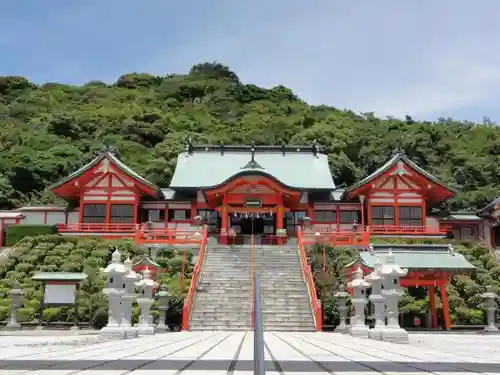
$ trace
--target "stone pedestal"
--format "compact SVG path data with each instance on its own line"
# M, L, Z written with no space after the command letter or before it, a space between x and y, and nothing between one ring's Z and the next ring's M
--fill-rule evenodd
M334 332L341 333L346 333L350 330L346 323L347 313L348 312L347 301L350 296L345 290L344 285L340 285L339 290L334 296L336 303L336 307L339 313L339 325L335 328Z
M100 332L107 335L118 335L123 336L123 331L121 327L122 315L122 307L121 300L125 292L124 285L124 276L127 272L127 271L121 261L121 253L117 249L112 255L112 262L102 271L108 275L108 287L103 289L103 293L108 297L108 322L106 326L102 328Z
M363 278L363 271L359 267L354 273L354 278L348 285L349 288L352 288L353 292L353 296L352 301L355 310L355 314L351 321L351 325L349 329L350 334L355 337L360 337L367 338L369 329L365 324L365 316L364 309L368 301L366 297L366 290L369 285Z
M384 263L381 268L380 274L384 277L382 295L385 299L387 319L387 324L381 335L381 340L397 343L401 343L408 344L409 340L407 331L401 328L399 324L399 312L398 303L404 292L399 283L400 278L406 276L408 270L400 268L395 262L395 258L391 251L389 252Z
M138 326L137 326L139 334L148 335L155 334L155 327L153 324L152 317L150 309L153 302L153 289L158 287L158 283L151 279L151 272L147 267L143 272L143 278L139 281L134 284L140 288L140 295L137 299L141 312Z
M140 275L133 271L132 266L132 262L129 257L124 263L125 269L128 271L124 278L125 292L122 298L122 322L121 326L125 338L132 338L138 336L138 331L137 327L134 327L132 323L132 306L133 302L137 299L136 288L135 283L140 280Z
M383 278L380 274L382 264L378 258L374 263L374 269L371 274L367 275L364 279L371 284L371 294L369 298L370 302L372 302L374 308L375 322L375 326L369 330L369 337L376 340L382 340L382 334L385 330L386 326L385 321L385 299L382 294L382 290Z
M157 332L169 332L170 330L167 324L166 319L170 303L171 296L166 285L161 285L160 290L157 292L156 297L158 302L159 318L159 322L156 328Z
M24 300L24 296L19 283L16 279L13 284L12 288L9 292L11 299L10 316L7 324L4 329L7 330L20 330L22 326L18 323L16 314L18 309L22 306Z
M497 305L496 301L498 297L493 291L492 287L488 286L486 292L481 295L485 302L486 320L486 325L484 329L484 333L492 333L496 334L499 333L499 329L495 324L495 313L497 309Z

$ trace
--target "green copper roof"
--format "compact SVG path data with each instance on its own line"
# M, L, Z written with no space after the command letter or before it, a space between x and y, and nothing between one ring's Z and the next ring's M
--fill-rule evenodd
M495 199L487 205L478 211L477 214L480 216L484 216L491 213L493 211L494 211L496 206L499 205L500 205L500 197L498 197Z
M329 167L327 156L318 152L316 148L297 146L293 147L265 146L196 146L179 155L174 175L171 182L170 187L174 189L179 188L213 188L223 184L229 180L243 174L261 174L273 178L283 185L293 189L314 190L334 190L335 187Z
M57 272L56 272L37 272L32 278L33 280L40 281L84 281L88 276L84 273Z
M355 184L346 189L346 194L360 187L369 183L373 180L381 175L386 171L393 167L400 161L404 163L412 169L432 182L442 187L451 192L456 193L456 191L447 186L442 182L432 175L423 169L414 162L408 158L404 151L395 150L393 156L382 166L374 172Z
M141 176L117 158L111 150L106 149L96 157L89 162L65 178L50 187L51 190L56 188L82 175L87 171L100 163L102 160L107 159L114 165L124 173L130 177L144 184L152 189L156 191L161 195L161 193L156 185Z
M451 245L431 244L420 245L412 244L375 244L371 246L369 251L360 252L358 261L370 268L373 268L374 263L377 258L383 263L385 258L390 252L394 255L396 264L403 268L418 270L435 270L458 271L470 271L476 268L468 262L462 254L455 252Z

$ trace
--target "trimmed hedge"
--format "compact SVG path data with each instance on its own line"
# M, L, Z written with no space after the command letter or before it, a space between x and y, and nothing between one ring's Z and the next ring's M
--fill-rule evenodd
M58 233L57 227L54 225L17 225L13 226L5 227L6 241L6 246L12 246L21 240L26 237L32 237L42 235L54 234Z

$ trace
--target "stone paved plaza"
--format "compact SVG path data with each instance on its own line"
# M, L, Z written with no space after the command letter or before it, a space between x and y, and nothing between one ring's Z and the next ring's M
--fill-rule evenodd
M253 332L182 332L123 340L113 340L93 335L21 335L9 336L4 334L0 336L0 374L60 375L75 374L162 374L166 375L252 374L253 344ZM500 336L440 334L410 334L410 345L393 344L363 339L332 333L281 333L265 332L267 374L428 374L500 374Z

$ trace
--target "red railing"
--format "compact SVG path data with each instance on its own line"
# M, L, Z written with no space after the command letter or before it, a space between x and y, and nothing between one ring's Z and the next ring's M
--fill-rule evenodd
M370 227L363 228L359 228L355 231L342 230L340 231L323 231L325 232L315 231L314 226L313 229L306 232L298 231L296 236L299 237L299 232L304 245L319 243L320 244L329 244L335 246L361 246L368 245L370 240Z
M73 224L57 224L58 232L80 232L103 233L134 232L139 229L139 224L131 223L77 223Z
M316 290L312 273L310 267L308 263L302 235L302 230L299 228L297 232L297 241L300 258L303 277L307 285L310 297L312 309L314 316L316 331L322 331L322 311L321 304L317 297Z
M196 288L198 280L204 261L207 243L208 237L207 228L205 225L202 232L202 239L198 256L196 263L194 267L192 277L187 296L184 302L182 313L182 330L185 331L189 330L189 325L190 315L193 303Z
M151 229L153 230L145 229L140 229L135 232L135 243L140 244L198 244L202 242L206 228L202 229Z
M428 226L417 226L377 225L370 225L370 232L373 234L402 235L414 234L417 235L446 235L447 231L442 228L435 228Z
M255 327L255 295L254 291L255 285L255 260L254 237L255 236L251 235L250 243L251 249L251 271L250 269L251 275L250 274L251 280L251 321L252 329L256 328Z

